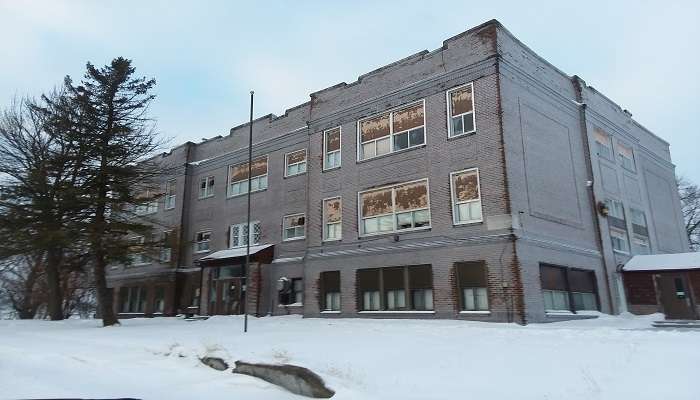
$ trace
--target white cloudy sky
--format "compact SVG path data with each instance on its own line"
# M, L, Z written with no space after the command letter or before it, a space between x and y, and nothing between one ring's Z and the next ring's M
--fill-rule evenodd
M565 72L577 75L633 113L635 119L671 143L671 151L679 173L700 183L700 147L698 143L700 75L700 1L551 1L535 2L509 1L487 2L465 1L280 1L250 2L218 1L40 1L0 0L0 33L2 53L0 64L0 108L17 95L37 95L61 82L63 76L81 77L86 60L102 66L118 55L133 59L138 73L157 78L157 99L153 109L160 131L176 143L224 134L233 126L247 120L248 90L256 90L256 115L283 113L285 109L308 100L308 93L343 81L351 82L364 73L418 51L438 48L444 39L495 17L522 41Z

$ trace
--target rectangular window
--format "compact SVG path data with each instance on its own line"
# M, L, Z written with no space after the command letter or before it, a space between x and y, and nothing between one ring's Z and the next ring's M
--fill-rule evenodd
M306 172L306 168L307 150L305 149L300 150L285 154L285 177L289 177L302 174Z
M425 129L424 102L420 101L400 109L358 121L358 160L363 160L425 144Z
M323 132L324 165L323 170L331 169L341 167L341 127L337 127Z
M452 202L453 224L459 224L482 222L482 209L480 195L480 189L478 169L470 169L462 171L450 173L450 180L452 195Z
M301 214L288 215L283 218L283 240L287 241L292 240L303 239L305 236L305 214L301 213Z
M371 235L406 230L424 229L430 227L429 194L427 179L378 189L374 189L359 193L360 207L360 235Z
M647 228L647 224L645 214L643 211L634 208L630 208L631 220L632 223L641 227Z
M594 271L582 270L550 265L540 265L540 274L545 310L550 312L565 311L598 310L597 293Z
M122 313L145 313L147 295L145 287L120 287L120 300L121 306L120 308Z
M256 245L260 244L261 234L261 223L258 221L254 221L250 223L251 230L245 223L239 224L231 225L230 230L229 243L229 247L232 248L246 246L249 238L251 245Z
M327 311L340 311L340 271L328 271L320 273L321 295L322 310Z
M201 253L208 252L210 249L211 231L201 231L196 233L195 240L195 253Z
M622 202L616 200L606 199L605 202L608 209L608 216L611 217L617 218L621 220L625 220L625 216L624 207Z
M228 196L231 197L241 195L248 192L248 162L242 164L229 166L229 175ZM252 160L251 167L251 192L253 192L267 189L268 185L268 156L263 156Z
M145 238L142 236L137 236L129 239L130 244L129 249L129 258L132 266L136 266L148 264L150 263L150 260L146 253L145 248Z
M629 252L629 246L627 233L626 231L614 228L610 228L610 233L612 244L613 250L621 253L628 254Z
M633 237L633 246L634 254L642 255L646 255L651 254L650 246L648 237L640 235L635 234Z
M596 146L596 150L599 156L601 156L611 160L613 159L612 144L611 137L599 128L594 129L594 137Z
M173 240L173 236L171 231L164 231L162 234L162 239L160 253L160 261L163 263L169 263L172 258L172 249L174 246Z
M462 311L471 312L485 312L489 311L487 275L487 270L486 265L482 262L457 262L455 266L459 291L460 307Z
M474 102L473 93L473 82L468 84L452 89L447 92L448 119L449 137L453 137L461 135L475 132L476 128L475 123Z
M431 265L419 265L421 266L397 267L391 267L376 269L362 269L357 271L358 295L358 303L361 311L403 311L407 310L416 311L433 311L432 272Z
M136 215L142 216L156 213L158 210L158 200L156 196L150 189L147 189L143 192L137 196L138 203L136 206Z
M627 146L620 142L617 142L617 150L621 165L625 168L634 172L635 168L635 163L634 158L633 151L631 147Z
M208 177L202 178L201 177L199 187L199 198L201 199L210 197L214 196L214 188L215 180L213 175Z
M165 306L165 286L156 286L155 289L154 301L153 308L153 312L161 314L164 312Z
M342 236L342 208L340 196L335 198L327 199L323 201L323 221L324 225L323 240L326 241L341 240Z
M166 184L165 197L164 202L166 210L175 209L176 192L176 188L177 188L175 179L170 179Z
M303 304L303 290L304 292L303 282L302 278L293 278L291 285L291 295L290 297L293 303L299 305Z

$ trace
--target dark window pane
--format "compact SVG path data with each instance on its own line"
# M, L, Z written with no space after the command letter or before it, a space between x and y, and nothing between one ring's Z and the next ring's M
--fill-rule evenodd
M379 290L379 269L363 269L357 271L359 291L372 290Z
M424 134L424 130L423 128L420 128L409 131L409 135L410 139L409 141L411 146L422 145L425 141Z
M484 263L480 261L475 262L460 262L455 264L457 270L458 280L460 287L487 287L486 271L486 267Z
M595 293L595 273L592 271L570 270L568 273L570 289L573 292L591 293Z
M543 290L566 291L566 283L565 272L564 268L554 266L540 265L541 285Z
M403 149L408 148L409 143L408 142L408 133L406 132L399 135L395 135L394 138L394 150L399 150Z
M404 267L394 267L392 268L382 268L383 276L384 288L385 290L400 289L405 289L404 272Z
M452 120L452 134L460 134L464 132L463 127L462 120L462 116L457 116L459 117L453 117Z
M473 114L469 113L471 114L466 114L462 116L463 122L464 132L469 132L474 130L474 127Z

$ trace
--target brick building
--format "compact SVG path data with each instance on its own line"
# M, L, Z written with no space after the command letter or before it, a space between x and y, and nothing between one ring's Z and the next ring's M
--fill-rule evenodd
M627 112L577 77L566 75L520 42L497 21L490 21L447 40L436 51L424 51L360 76L353 84L342 83L311 94L308 102L287 110L283 116L268 115L253 121L252 226L246 226L248 123L232 128L227 136L182 145L159 157L179 170L163 184L163 196L146 212L163 224L172 245L157 258L140 257L131 266L115 266L108 277L121 315L173 314L190 308L204 314L240 313L241 272L246 240L251 240L252 260L246 295L247 311L259 315L299 314L332 317L435 317L493 321L538 322L577 317L577 310L620 311L626 303L617 267L634 254L688 251L668 144L633 120Z

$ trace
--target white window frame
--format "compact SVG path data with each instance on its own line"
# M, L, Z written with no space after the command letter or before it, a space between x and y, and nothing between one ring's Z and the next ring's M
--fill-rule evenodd
M624 205L621 201L610 198L609 197L606 201L608 208L608 216L609 216L622 220L626 220L626 214L625 210ZM613 214L613 210L616 209L617 204L618 206L619 204L619 209L622 213L621 217Z
M204 229L204 230L197 231L195 234L195 242L194 253L197 254L207 253L211 251L211 246L212 230L208 229ZM208 234L209 236L207 240L198 241L197 239L200 234ZM200 245L200 243L207 243L207 249L199 249Z
M292 177L305 174L307 172L308 162L307 164L308 158L308 152L306 148L305 149L300 149L286 153L285 152L284 158L285 162L284 163L284 178ZM303 150L305 155L304 161L299 162L290 164L288 162L288 156L293 153L299 152ZM293 174L289 174L289 167L295 165L299 166L303 164L304 168L303 172L297 172ZM269 164L268 167L269 170Z
M327 129L323 131L323 171L331 170L341 168L342 164L342 126L338 126L333 128ZM327 150L327 133L337 129L339 133L339 149L329 152ZM327 166L327 158L330 153L338 154L338 164L333 166Z
M611 227L609 230L611 238L611 245L613 248L613 252L629 255L630 253L630 241L627 232L623 230ZM619 239L623 239L626 244L627 249L625 250L615 249L612 245L613 241L612 240L613 237L617 237ZM620 235L619 237L614 235L613 233Z
M410 181L368 189L358 192L357 197L358 233L359 237L368 237L373 236L424 230L428 230L432 228L432 219L430 197L429 178L423 178ZM426 208L421 208L414 210L410 210L412 211L428 210L428 225L419 227L397 230L397 212L395 211L396 201L395 197L396 193L395 188L423 181L426 183L427 199L427 203ZM362 194L389 188L392 188L392 213L377 215L370 217L363 217L362 212ZM364 233L364 227L363 220L369 218L373 218L392 215L393 230L389 231L385 231L373 233Z
M166 182L166 187L164 199L164 210L171 210L175 208L176 200L177 180L173 178ZM172 193L170 191L172 183Z
M596 153L601 157L608 160L614 161L615 155L615 151L613 147L613 140L611 135L599 128L596 129L599 133L607 138L607 143L602 143L597 140L596 131L594 129L593 136L593 140L596 145ZM601 154L598 150L598 144L605 146L609 151L609 155L605 154Z
M458 86L451 88L446 91L447 120L448 134L448 138L452 138L459 137L472 134L476 132L477 128L475 115L476 113L476 101L473 82L474 81ZM451 101L450 96L451 92L459 90L465 87L471 87L472 99L472 108L471 115L472 113L473 130L457 134L453 134L452 118L469 114L469 112L451 116Z
M649 238L645 236L636 234L633 234L632 242L633 246L632 250L636 250L637 248L644 247L647 249L647 253L638 253L635 251L636 254L640 254L647 255L651 254L651 248Z
M631 223L640 226L642 226L648 229L646 214L643 210L637 208L631 207L630 208L630 217ZM635 220L635 212L639 213L643 219L643 224L636 223Z
M394 108L359 119L356 124L357 136L356 161L361 162L388 155L426 146L427 142L426 116L425 99L414 101ZM409 147L398 150L394 150L394 136L420 128L418 127L398 132L393 132L393 114L398 111L411 107L421 102L423 109L423 126L422 124L424 138L423 143L411 146L409 142ZM366 142L361 142L361 121L371 119L385 114L389 114L389 125L390 131L389 135L376 139L369 140ZM376 155L376 142L386 138L390 139L389 140L390 151L387 153ZM363 158L362 146L373 141L375 144L375 156Z
M215 180L215 176L212 175L200 178L198 188L198 199L204 199L212 197L216 194L214 192ZM202 182L205 182L204 194L202 196L202 185L201 187ZM214 183L210 185L210 181Z
M305 239L306 235L306 229L307 223L305 213L296 213L294 214L288 214L283 216L282 221L282 233L283 241L290 241L301 240ZM288 227L285 226L285 220L290 217L296 217L299 216L304 216L304 223L303 228L304 232L302 236L287 237L287 231ZM298 227L294 227L295 229Z
M231 168L241 165L247 165L247 161L243 163L235 164L228 165L227 182L226 190L227 192L227 198L238 197L247 194L250 188L247 187L249 178L233 182L232 183L230 179L231 175ZM267 190L268 186L268 178L270 169L269 158L269 154L265 155L267 168L267 173L263 175L256 176L251 178L250 181L252 187L254 181L258 181L258 188L250 192L252 193ZM246 188L246 191L241 191L238 193L232 194L231 186L239 184ZM261 187L260 182L264 181L266 186ZM254 157L253 160L257 159L263 157Z
M483 223L483 204L481 195L480 178L479 169L475 167L453 172L450 173L449 178L450 182L449 183L450 187L452 207L453 225L466 225L479 223ZM478 200L473 200L463 201L458 203L455 194L454 182L453 176L470 172L475 172L477 179L477 188L479 192L479 196ZM465 221L458 221L459 212L458 207L459 204L473 203L478 202L481 209L481 218L477 220Z
M171 235L173 231L171 230L164 230L163 233L163 238L164 242L162 248L161 246L159 260L162 263L168 263L172 261L172 247L166 247L167 243L165 243L166 241L166 235ZM167 257L164 257L164 254L167 254Z
M244 237L241 233L247 224L244 223L240 223L231 225L229 229L229 248L238 248L247 246L242 240ZM262 235L262 226L260 221L251 221L248 230L248 241L250 242L251 246L260 244L260 240ZM233 245L234 241L234 228L238 228L238 234L235 236L238 240L239 244L236 246ZM255 229L256 225L260 231L258 234L258 240L255 240L255 236L256 234Z
M619 158L620 165L625 169L629 171L636 172L636 161L633 147L620 140L617 140L616 147L616 153ZM628 148L631 153L631 158L628 158L620 152L620 147ZM625 166L622 160L625 159L631 161L631 167Z
M145 251L141 251L137 253L132 253L130 250L129 256L132 260L131 266L142 266L151 264L150 260L146 258ZM137 242L137 244L143 245L145 242L145 237L141 235L137 235L130 238L129 240L132 242ZM140 261L138 262L133 262L134 258L138 257Z
M323 232L323 241L326 242L338 241L342 240L342 196L335 196L323 199L322 200L322 208L323 208L322 212ZM325 222L327 221L326 202L332 200L334 200L337 199L340 201L341 220L339 222L329 223ZM340 235L336 238L328 238L328 225L340 225Z

